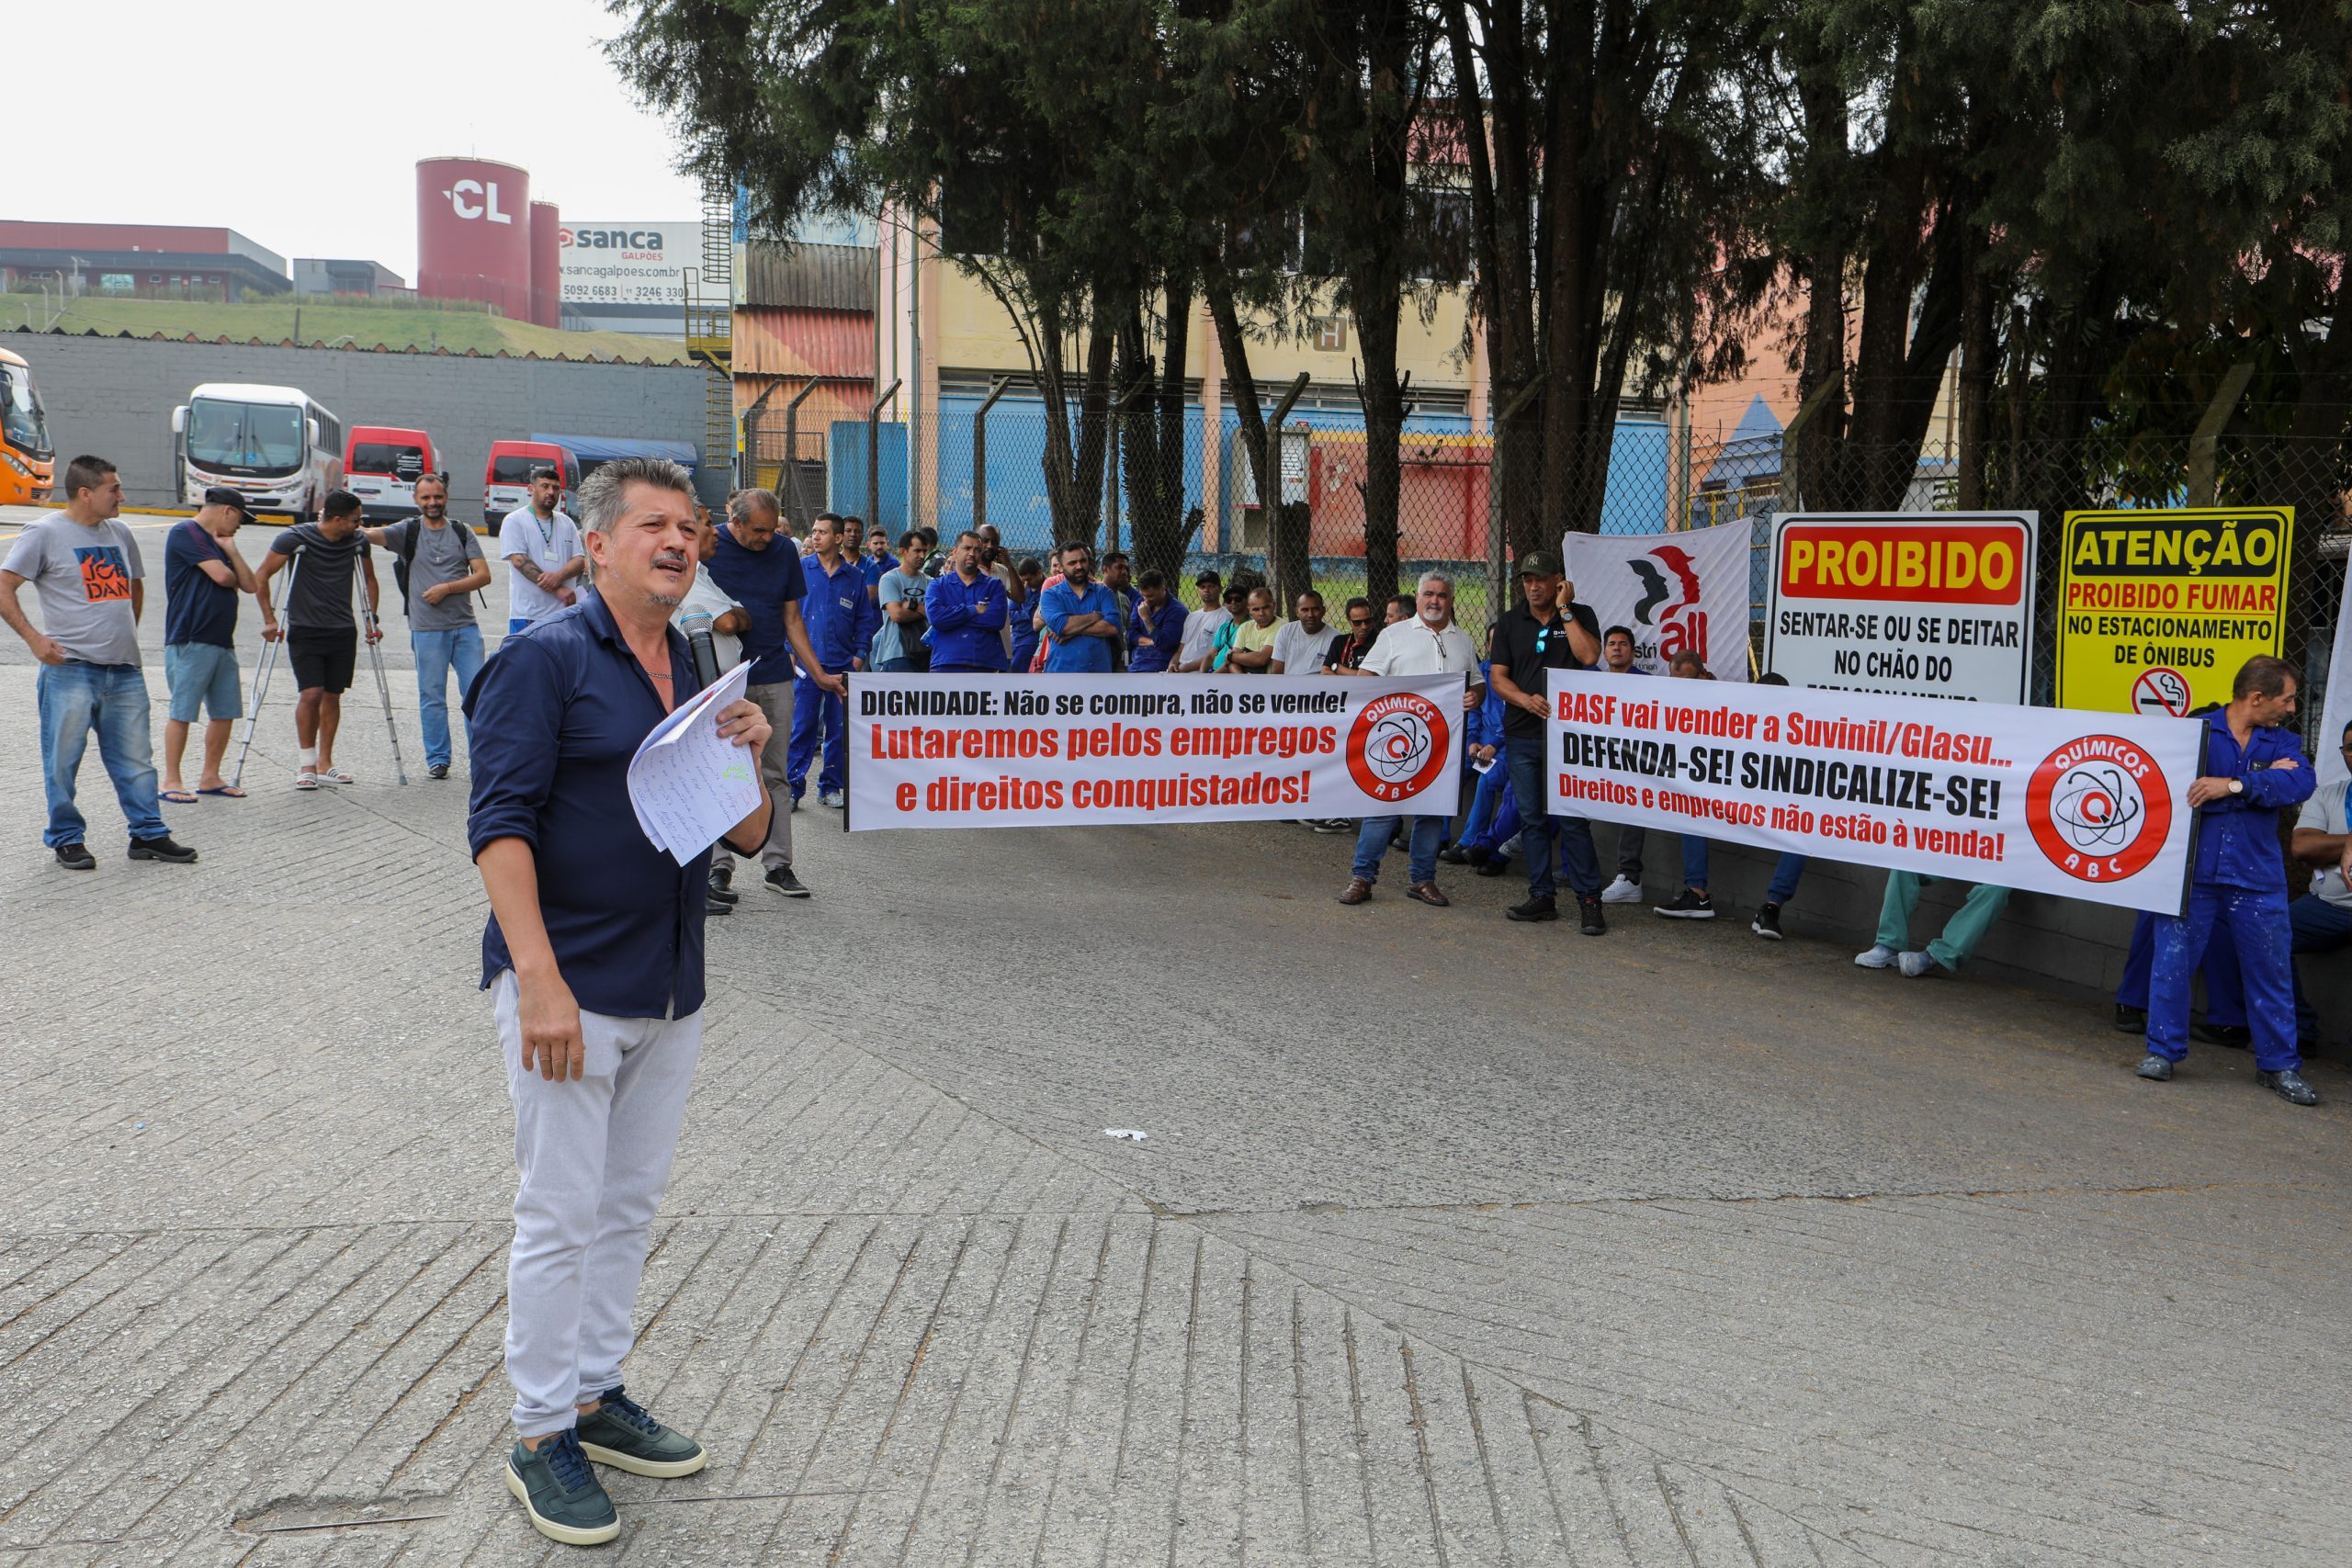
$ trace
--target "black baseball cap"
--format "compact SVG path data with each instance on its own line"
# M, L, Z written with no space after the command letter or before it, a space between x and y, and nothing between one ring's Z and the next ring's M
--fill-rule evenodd
M1546 550L1537 549L1529 552L1520 558L1516 574L1521 578L1563 575L1564 568L1558 555Z
M256 515L248 504L243 492L230 487L210 487L204 491L203 500L207 506L227 506L235 509L246 522L254 521Z

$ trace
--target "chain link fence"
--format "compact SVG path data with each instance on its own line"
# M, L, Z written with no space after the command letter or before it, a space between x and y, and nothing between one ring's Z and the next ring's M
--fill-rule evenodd
M1014 558L1044 557L1057 539L1081 538L1171 575L1189 604L1200 570L1262 581L1281 591L1286 615L1297 591L1314 588L1337 623L1349 598L1409 593L1424 570L1454 578L1457 619L1476 636L1493 619L1490 541L1498 532L1554 547L1572 516L1607 534L1638 535L1743 523L1751 529L1751 642L1760 656L1773 521L1784 512L2036 511L2040 518L2032 699L2048 704L2053 693L2063 515L2073 509L2289 504L2297 509L2284 654L2304 672L2306 726L2315 730L2346 570L2346 498L2352 491L2352 444L2231 436L2205 443L2096 429L2075 440L1993 439L1972 459L1948 428L1932 432L1921 447L1876 447L1790 434L1692 442L1668 418L1629 416L1579 465L1571 501L1513 472L1505 492L1524 513L1516 528L1495 503L1496 443L1459 412L1410 418L1389 453L1367 436L1360 411L1328 405L1294 410L1273 444L1252 438L1233 408L1134 406L1115 419L1075 409L1058 426L1030 387L951 387L902 412L893 393L877 412L870 387L808 396L789 420L782 390L745 422L747 468L784 499L798 525L825 508L899 532L929 525L946 542L964 528L992 525ZM1272 444L1279 474L1276 507L1265 507L1259 484Z

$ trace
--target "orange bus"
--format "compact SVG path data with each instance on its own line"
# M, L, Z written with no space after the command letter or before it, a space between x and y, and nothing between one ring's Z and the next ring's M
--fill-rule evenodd
M53 450L45 422L44 410L28 362L15 353L0 347L0 505L29 504L50 501L53 481Z

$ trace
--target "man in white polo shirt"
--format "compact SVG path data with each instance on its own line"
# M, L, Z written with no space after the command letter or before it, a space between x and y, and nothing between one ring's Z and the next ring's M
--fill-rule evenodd
M531 502L506 514L499 532L499 551L512 566L509 594L510 635L578 601L588 564L576 522L558 509L561 479L553 467L540 467L531 472Z
M1357 671L1342 672L1368 676L1459 674L1465 679L1463 711L1474 710L1483 701L1486 682L1477 652L1468 635L1453 622L1453 582L1442 573L1425 573L1418 585L1416 616L1386 626ZM1409 898L1435 908L1448 907L1450 902L1434 883L1435 866L1448 819L1432 815L1410 818L1408 847ZM1383 854L1394 833L1397 818L1367 818L1360 829L1351 880L1338 900L1351 907L1370 900Z

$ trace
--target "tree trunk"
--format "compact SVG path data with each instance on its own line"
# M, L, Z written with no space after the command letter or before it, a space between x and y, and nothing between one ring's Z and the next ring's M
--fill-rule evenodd
M1181 574L1190 534L1183 510L1186 409L1184 372L1193 299L1189 277L1172 273L1164 280L1165 343L1157 362L1157 373L1138 412L1131 412L1123 419L1128 493L1132 509L1136 571L1159 570L1173 583ZM1139 303L1123 328L1121 389L1153 370L1154 360L1146 348L1145 322Z
M1230 287L1220 280L1210 280L1204 288L1223 365L1223 377L1228 399L1234 408L1261 507L1280 490L1266 471L1265 428L1264 416L1250 364L1248 348ZM1236 541L1227 535L1220 534L1227 553L1237 553ZM1222 431L1209 434L1209 439L1222 439Z
M1387 310L1359 317L1357 324L1363 367L1359 391L1365 426L1365 467L1362 491L1364 522L1365 595L1378 603L1398 593L1401 532L1401 446L1405 412L1403 390L1396 369L1399 302L1392 295Z

